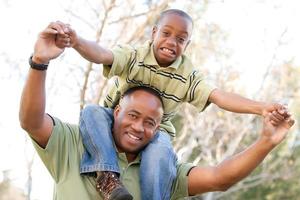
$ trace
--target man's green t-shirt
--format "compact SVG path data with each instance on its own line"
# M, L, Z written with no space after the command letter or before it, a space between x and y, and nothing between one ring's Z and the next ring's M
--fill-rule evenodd
M92 177L84 176L80 175L80 163L84 149L78 126L65 123L54 117L55 124L47 145L45 149L41 148L34 140L33 142L34 146L43 162L47 168L55 182L53 199L58 200L100 200L102 199L98 192L96 192L95 185L95 179ZM138 159L131 163L128 163L124 153L118 153L118 160L121 173L121 180L130 193L131 193L135 200L141 200L139 180L139 172L140 160ZM187 175L189 170L193 167L192 164L179 164L177 167L177 177L173 185L171 195L171 200L179 199L188 196L187 185Z

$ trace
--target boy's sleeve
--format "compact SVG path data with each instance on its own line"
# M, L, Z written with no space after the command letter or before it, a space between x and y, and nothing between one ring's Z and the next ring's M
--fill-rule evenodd
M135 57L135 50L132 46L128 45L119 45L112 50L113 56L113 64L111 65L103 65L103 74L106 78L110 78L114 76L120 76L123 74L122 73L126 72L132 62L134 61Z
M68 165L70 165L74 156L69 156L72 154L79 154L78 147L79 135L79 131L77 126L63 123L57 118L53 118L55 122L52 132L46 147L44 148L40 147L33 139L32 141L33 145L42 161L53 178L57 183L62 180L66 178L68 169ZM77 155L78 157L81 155Z
M208 100L211 93L216 87L212 85L211 86L205 78L204 78L203 74L198 71L195 71L193 75L190 79L190 87L187 94L186 99L187 97L186 101L196 107L199 112L203 111L210 103Z

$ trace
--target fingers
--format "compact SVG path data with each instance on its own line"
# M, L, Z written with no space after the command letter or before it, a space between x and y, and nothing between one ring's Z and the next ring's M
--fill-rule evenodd
M68 27L67 24L63 23L59 21L55 21L57 22L51 22L48 26L47 28L51 29L56 30L58 34L67 34L69 30L68 31Z
M57 34L55 40L56 45L60 48L70 47L71 46L70 37L66 34Z
M290 117L286 119L285 120L289 126L290 127L292 127L294 125L295 121L295 120Z
M55 42L56 46L60 48L71 47L71 43L70 34L72 34L74 32L71 28L69 24L66 24L62 22L58 21L54 22L51 22L43 33L50 34L55 34Z
M282 114L277 111L273 111L269 113L269 116L270 120L276 122L274 123L278 123L285 119L285 118Z

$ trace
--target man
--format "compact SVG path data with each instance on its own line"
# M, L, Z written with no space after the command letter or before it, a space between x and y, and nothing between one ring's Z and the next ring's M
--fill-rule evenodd
M58 48L55 43L56 34L61 31L51 23L40 35L36 43L33 55L30 59L31 66L21 99L20 116L21 127L26 130L32 138L35 147L55 182L55 199L102 199L95 189L96 182L94 178L79 175L79 165L83 151L82 140L79 133L78 126L67 124L45 113L45 90L46 70L50 60L54 59L62 53L63 49ZM107 109L108 113L114 117L114 123L112 127L112 134L118 154L118 160L121 171L121 179L124 185L135 199L140 199L141 193L139 183L139 168L140 162L139 153L154 137L163 115L163 105L159 96L152 90L148 88L133 88L125 93L117 106L114 110ZM284 139L288 130L294 123L290 117L284 109L277 112L271 113L265 119L261 137L249 148L227 160L215 167L195 167L189 164L181 164L177 166L177 179L172 184L171 200L210 191L225 190L249 174L265 157L272 149ZM98 109L91 105L91 109ZM110 185L106 185L109 191Z

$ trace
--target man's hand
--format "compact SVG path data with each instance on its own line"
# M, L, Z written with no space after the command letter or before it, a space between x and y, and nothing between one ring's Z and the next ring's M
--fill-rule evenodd
M284 113L285 118L284 116L281 120L276 119L276 123L274 120L273 122L274 116L273 112L277 112L278 111L274 111L272 112L267 114L267 115L264 119L264 124L262 133L262 137L268 141L273 145L275 146L281 142L286 136L288 132L288 130L292 127L295 122L291 117L287 110L285 109L281 109L283 110L279 110L278 113Z
M44 64L49 63L49 61L59 56L64 50L64 48L56 46L56 38L58 34L63 35L65 34L64 25L60 22L51 22L45 30L40 33L34 47L34 51L32 60L36 63L40 64Z

